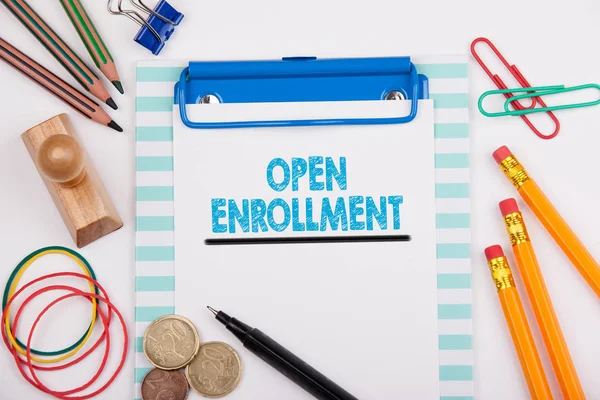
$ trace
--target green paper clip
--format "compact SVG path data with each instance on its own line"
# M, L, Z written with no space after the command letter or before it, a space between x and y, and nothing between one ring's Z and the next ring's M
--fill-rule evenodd
M586 84L567 88L563 85L533 87L509 89L485 91L479 98L478 105L479 110L485 117L515 116L519 116L536 113L593 106L600 104L600 98L594 101L545 107L516 110L510 110L509 107L512 102L518 101L524 99L534 99L538 97L559 94L588 89L597 89L600 93L600 85L596 84ZM513 96L507 99L504 104L505 112L487 112L483 107L483 102L486 97L493 95L503 95L507 93L525 93Z

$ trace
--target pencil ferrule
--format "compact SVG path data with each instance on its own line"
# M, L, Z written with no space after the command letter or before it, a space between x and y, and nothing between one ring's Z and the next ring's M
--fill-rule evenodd
M522 214L520 212L516 212L507 215L504 217L507 231L510 241L513 246L530 241L526 226L523 220Z
M499 257L494 259L493 259L488 262L489 267L498 292L506 289L515 287L515 283L509 266L507 261L505 257Z
M518 161L515 157L509 156L501 162L499 165L506 177L512 182L514 186L518 189L526 183L530 178L525 169Z

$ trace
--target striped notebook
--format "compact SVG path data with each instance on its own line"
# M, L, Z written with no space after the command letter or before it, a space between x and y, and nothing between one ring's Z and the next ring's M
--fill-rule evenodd
M436 200L439 340L440 369L440 400L473 400L473 353L472 348L470 230L468 105L468 65L466 56L413 57L420 73L428 75L435 111L435 132ZM173 166L173 87L186 63L167 61L139 62L137 69L136 190L136 325L135 398L141 399L140 385L144 376L152 368L142 352L142 337L149 323L163 315L175 312Z

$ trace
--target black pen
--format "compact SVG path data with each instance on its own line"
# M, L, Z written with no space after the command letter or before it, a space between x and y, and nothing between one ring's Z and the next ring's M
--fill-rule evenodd
M359 400L350 394L319 372L259 330L251 327L242 322L208 306L207 308L213 313L218 321L225 325L227 329L240 339L245 347L272 367L276 369L316 398L320 400Z

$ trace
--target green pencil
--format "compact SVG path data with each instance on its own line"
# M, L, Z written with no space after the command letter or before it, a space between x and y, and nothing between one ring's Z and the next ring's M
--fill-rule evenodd
M125 93L113 59L111 55L94 25L80 0L60 0L64 9L85 45L89 53L96 65L104 75L108 78L121 94Z

